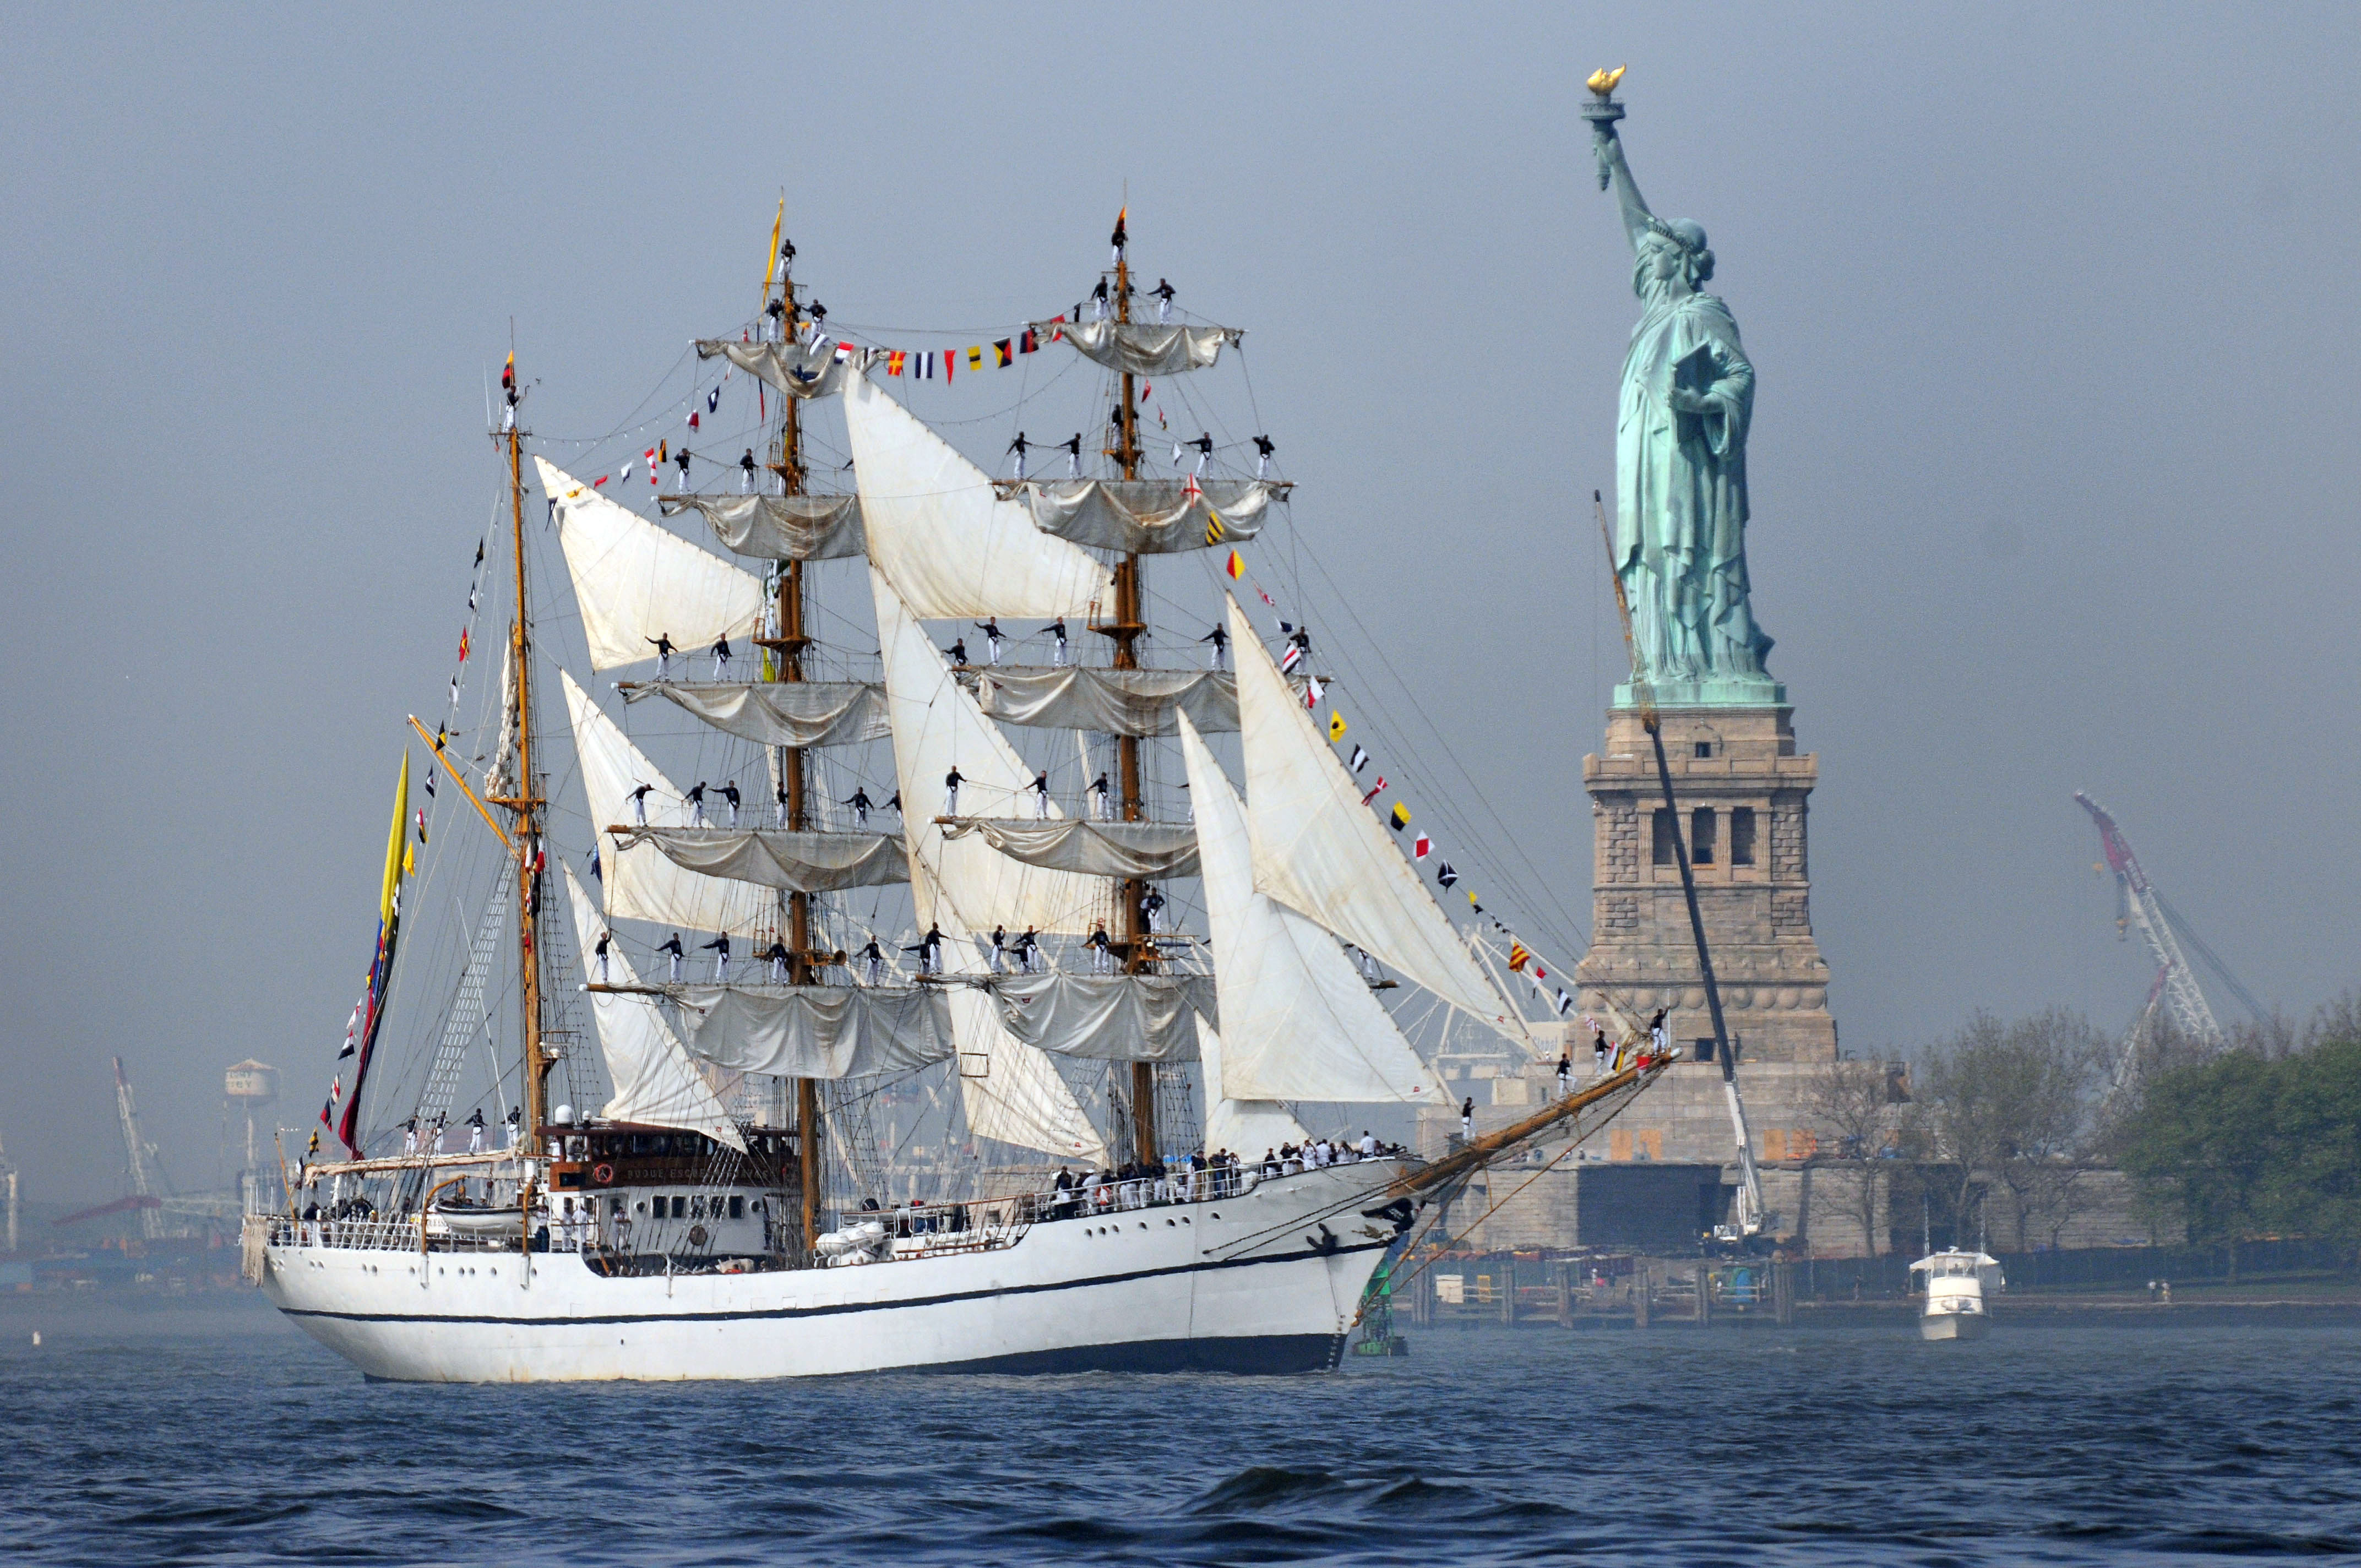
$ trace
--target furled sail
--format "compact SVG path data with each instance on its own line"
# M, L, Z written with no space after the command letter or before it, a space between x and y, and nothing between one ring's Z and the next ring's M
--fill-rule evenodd
M747 938L777 928L777 895L767 887L702 875L672 863L653 844L614 850L601 858L605 908L609 917L643 919L686 930L712 931ZM566 671L560 671L594 829L631 821L629 795L637 784L652 784L650 816L659 820L681 817L678 791L592 701Z
M601 992L590 994L600 1048L615 1092L601 1113L606 1119L670 1127L702 1133L744 1153L743 1138L652 1000L646 995ZM593 901L569 864L564 870L577 943L587 950L602 924ZM628 986L638 984L632 966L619 948L610 948L608 958L611 981Z
M613 832L619 851L651 842L675 865L697 873L807 894L908 882L909 872L906 847L899 834L823 832L763 828L629 827Z
M1045 618L1086 614L1093 604L1114 602L1109 569L1078 547L1038 532L1024 503L998 499L987 477L873 382L856 378L842 400L859 482L869 559L892 583L915 617L928 619L1004 616Z
M783 393L801 400L829 396L859 378L855 350L839 355L840 343L820 334L805 343L752 343L726 340L697 340L696 348L700 359L721 356Z
M825 986L743 987L694 984L669 988L680 1003L690 1053L719 1067L738 1071L829 1080L905 1071L952 1058L955 1048L949 1002L939 988Z
M1191 825L1143 822L1100 822L1079 818L1039 820L1028 818L1001 819L971 817L939 825L946 840L978 832L992 848L1027 865L1093 875L1156 881L1198 874L1198 850L1194 829Z
M1018 1040L1055 1054L1101 1060L1183 1062L1198 1059L1197 1014L1215 1010L1215 986L1212 976L1181 974L1078 975L1056 972L997 977L990 983L1004 1025Z
M758 577L669 533L536 456L543 488L552 502L594 669L603 670L658 657L651 640L664 636L682 652L703 651L720 638L746 639L760 623L766 604Z
M1104 879L1025 865L1000 854L980 835L949 841L933 818L944 798L944 778L955 765L961 773L961 813L1015 812L1034 773L953 677L939 650L881 570L871 574L917 916L920 929L938 922L952 933L978 934L996 927L1086 934L1113 910L1113 889Z
M1419 985L1521 1045L1527 1039L1512 1007L1501 999L1372 813L1361 805L1360 792L1278 669L1233 598L1228 609L1235 648L1255 886L1362 948Z
M1290 488L1288 484L1258 480L1215 479L1199 482L1179 479L1112 480L1071 478L1031 482L1024 488L1036 526L1042 532L1080 545L1137 554L1178 553L1250 541L1260 532L1270 504Z
M1141 375L1170 375L1213 366L1224 345L1243 339L1244 329L1170 323L1121 323L1112 320L1082 323L1033 323L1037 330L1056 333L1073 344L1078 351L1104 367Z
M862 554L865 547L857 495L757 496L719 494L664 497L658 504L667 517L692 509L703 514L721 545L738 554L776 560L840 559Z
M1235 731L1238 727L1235 678L1225 672L1071 666L1056 667L987 667L976 674L976 699L984 712L997 720L1029 728L1056 728L1145 738L1175 734L1174 712L1185 710L1201 732Z
M886 736L890 731L883 685L859 682L660 683L625 683L620 687L627 704L659 695L716 729L763 745L807 749L856 743Z
M1235 1100L1223 1093L1222 1044L1216 1028L1201 1014L1196 1017L1200 1076L1207 1087L1207 1106L1202 1142L1208 1150L1228 1149L1252 1161L1257 1148L1272 1154L1283 1145L1303 1145L1311 1136L1282 1102L1271 1100Z
M1203 883L1220 1005L1219 1094L1235 1101L1295 1100L1380 1102L1444 1102L1447 1098L1329 931L1257 890L1246 809L1193 727L1183 722L1182 741L1202 851Z

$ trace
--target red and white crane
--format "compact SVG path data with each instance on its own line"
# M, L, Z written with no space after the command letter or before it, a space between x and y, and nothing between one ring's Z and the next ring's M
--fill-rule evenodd
M2100 831L2104 870L2115 878L2119 894L2118 933L2125 938L2136 927L2158 967L2147 1003L2127 1039L2114 1076L2119 1090L2137 1069L2138 1047L2160 1009L2182 1036L2205 1048L2220 1045L2224 1034L2195 976L2183 946L2194 949L2220 981L2261 1021L2268 1021L2265 1010L2174 910L2148 879L2122 829L2109 812L2086 793L2078 791L2073 797L2090 815Z

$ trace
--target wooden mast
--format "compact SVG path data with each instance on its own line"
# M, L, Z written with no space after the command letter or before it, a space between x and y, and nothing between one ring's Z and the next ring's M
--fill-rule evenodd
M1119 669L1137 668L1136 640L1144 629L1139 554L1128 552L1115 571L1116 624L1108 630L1115 640L1114 666ZM1131 1095L1135 1129L1135 1158L1144 1164L1158 1158L1154 1065L1141 1060L1131 1065ZM1123 883L1126 973L1139 973L1153 961L1142 902L1147 889L1143 879L1128 878ZM1120 461L1125 480L1137 480L1140 453L1137 440L1135 377L1127 370L1121 373ZM1142 816L1139 739L1126 735L1118 737L1118 763L1125 821L1138 821ZM1127 324L1131 318L1127 247L1118 246L1115 253L1116 323ZM1127 208L1117 223L1120 230L1127 217Z
M522 433L511 405L506 441L511 479L515 595L515 612L511 630L511 651L514 674L513 718L517 739L517 796L502 803L515 814L511 842L517 864L520 953L520 997L524 1076L524 1128L528 1139L537 1138L546 1120L546 1080L554 1062L544 1043L540 951L540 806L533 766L530 652L524 545L524 489L522 475Z
M807 1253L818 1230L821 1172L818 1085L811 1078L794 1079L799 1167L802 1245ZM776 636L764 643L774 654L773 679L785 682L802 681L801 654L809 641L804 631L803 561L783 561L776 587ZM781 477L785 496L802 495L806 483L798 400L783 391L783 418L778 461L771 466ZM809 894L796 891L787 895L789 976L792 984L813 983ZM786 800L786 828L794 832L809 830L806 765L803 748L779 748L778 765ZM801 314L789 270L782 266L781 345L795 340Z

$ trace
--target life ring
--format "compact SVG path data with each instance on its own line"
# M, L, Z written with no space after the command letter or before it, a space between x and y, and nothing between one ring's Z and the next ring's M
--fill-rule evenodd
M610 1185L615 1180L615 1171L611 1164L602 1162L594 1167L592 1173L593 1181L599 1186Z

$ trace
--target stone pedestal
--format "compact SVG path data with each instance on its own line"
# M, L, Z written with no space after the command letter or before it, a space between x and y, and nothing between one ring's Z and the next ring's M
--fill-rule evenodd
M1803 1153L1806 1119L1800 1111L1812 1071L1837 1058L1837 1026L1828 1006L1828 970L1813 936L1809 912L1808 797L1817 781L1817 759L1797 751L1788 706L1671 707L1660 711L1678 820L1666 821L1652 745L1633 707L1610 708L1604 752L1583 760L1595 822L1594 941L1575 972L1582 1007L1601 1016L1608 999L1641 1025L1661 1006L1684 1066L1642 1098L1616 1124L1632 1138L1632 1158L1729 1160L1731 1130L1708 1044L1713 1033L1670 834L1677 829L1692 851L1700 905L1729 1029L1739 1047L1740 1078L1759 1159Z

